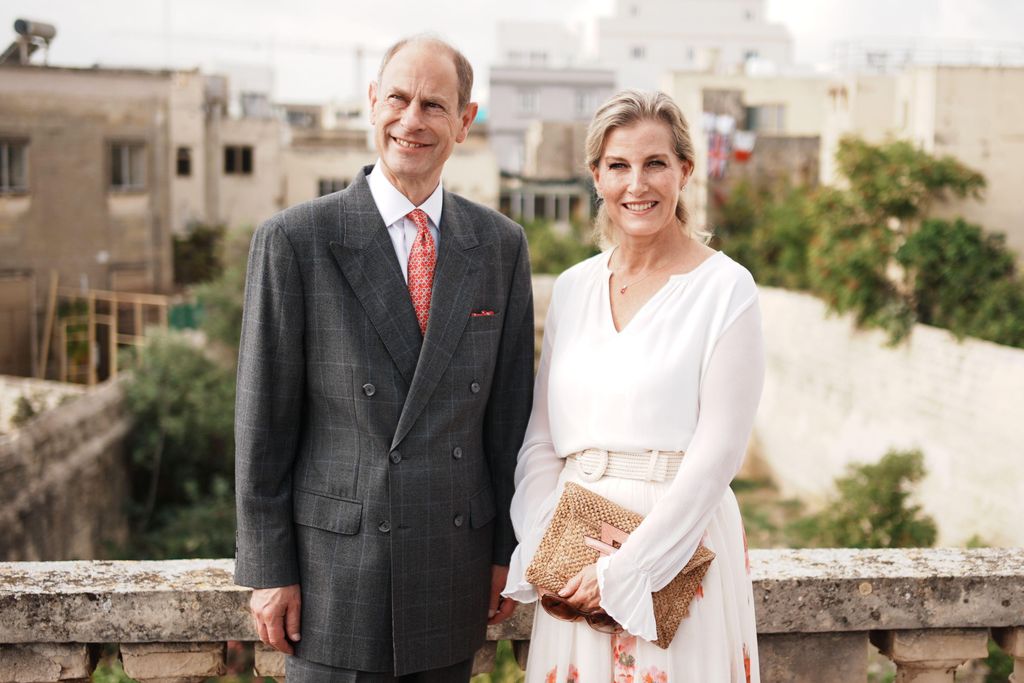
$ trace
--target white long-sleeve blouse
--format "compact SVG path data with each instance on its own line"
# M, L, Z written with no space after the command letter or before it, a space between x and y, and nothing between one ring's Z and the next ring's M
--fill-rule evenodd
M602 608L632 633L651 641L657 640L651 593L663 587L678 573L695 551L706 527L742 462L763 384L764 356L756 286L748 271L719 251L688 273L673 275L620 332L614 328L609 302L610 250L576 265L556 279L548 312L531 417L518 459L511 516L520 545L513 555L505 595L523 603L537 600L537 593L523 577L549 522L561 492L557 483L567 455L586 449L686 451L682 464L671 486L616 554L597 561Z

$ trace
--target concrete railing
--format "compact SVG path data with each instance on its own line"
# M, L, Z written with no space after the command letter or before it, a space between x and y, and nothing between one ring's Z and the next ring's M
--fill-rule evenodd
M897 682L929 683L954 680L953 669L969 660L985 657L990 635L1015 659L1015 678L1024 682L1024 549L835 550L753 550L751 554L763 681L865 682L870 648L872 644L897 664ZM224 673L227 641L256 641L247 610L248 589L233 585L230 559L150 562L57 562L0 564L0 681L51 681L83 679L89 675L100 643L117 643L126 674L139 681L200 679ZM521 664L528 653L532 610L521 607L510 621L489 630L487 645L477 654L476 671L488 671L493 665L496 640L511 640ZM258 674L283 677L284 657L257 645L254 665Z

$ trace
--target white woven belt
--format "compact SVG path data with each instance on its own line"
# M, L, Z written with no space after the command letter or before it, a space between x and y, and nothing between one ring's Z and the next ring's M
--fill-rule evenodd
M659 482L674 479L685 453L676 451L660 451L656 450L637 452L608 451L599 449L587 449L567 456L567 461L573 463L582 480L593 483L605 476Z

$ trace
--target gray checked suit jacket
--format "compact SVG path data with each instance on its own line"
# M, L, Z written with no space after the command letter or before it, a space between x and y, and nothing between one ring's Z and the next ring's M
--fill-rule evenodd
M398 675L445 666L470 658L484 640L492 563L507 564L516 543L508 513L513 490L513 472L532 401L533 313L528 251L522 228L500 214L445 191L429 325L422 337L394 249L366 182L367 166L348 189L285 210L262 224L253 237L249 259L237 380L236 421L236 484L237 506L236 583L253 587L302 586L301 638L295 654L313 662L362 671L393 671Z

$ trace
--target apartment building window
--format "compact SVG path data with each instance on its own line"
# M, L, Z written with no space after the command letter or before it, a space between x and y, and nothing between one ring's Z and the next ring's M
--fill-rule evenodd
M768 134L783 133L785 128L785 105L779 104L745 107L745 129Z
M251 175L253 171L253 148L249 145L228 145L224 147L224 173L230 175Z
M145 173L145 144L140 142L113 142L110 146L111 153L110 178L110 189L121 191L135 191L145 189L146 182Z
M318 196L322 196L343 190L348 184L344 179L336 178L322 178L318 180Z
M539 113L539 94L537 90L521 90L518 94L518 110L520 115L534 115Z
M176 151L176 175L179 177L191 177L191 148L187 147L178 147Z
M577 91L575 95L575 112L577 116L585 117L589 117L597 110L597 100L596 93L589 91Z
M645 46L633 46L631 49L631 57L634 59L645 59L646 55L646 50Z
M28 143L24 140L18 140L0 139L0 194L17 193L27 192L27 151Z

